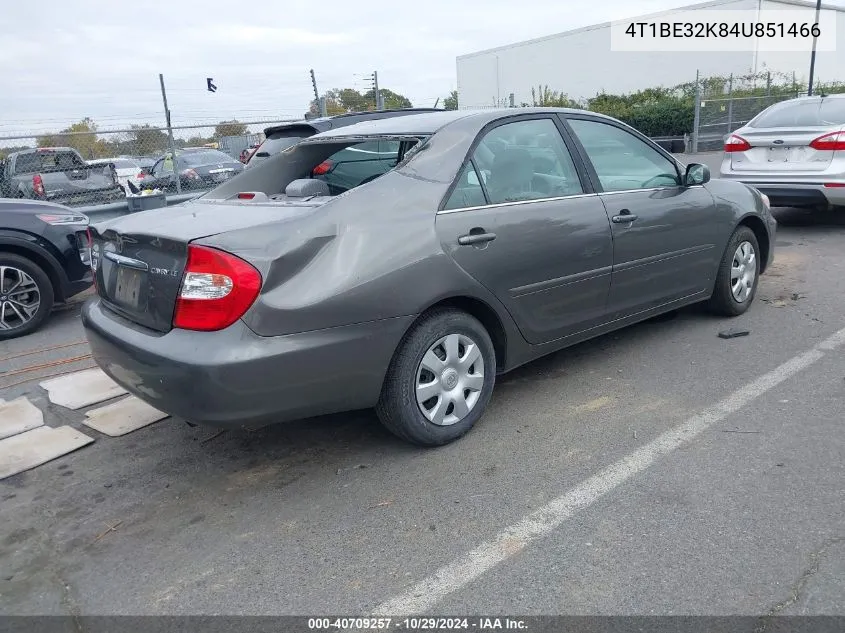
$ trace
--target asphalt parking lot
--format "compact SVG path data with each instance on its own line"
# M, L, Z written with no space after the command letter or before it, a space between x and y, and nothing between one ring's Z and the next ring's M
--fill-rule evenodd
M762 278L755 303L744 317L720 320L694 308L605 336L525 366L499 380L489 411L471 435L436 451L413 448L387 434L369 411L286 424L249 433L219 432L167 418L120 437L107 437L83 425L85 409L71 410L51 403L36 379L92 367L79 319L79 302L67 306L36 336L0 344L0 399L26 398L42 411L46 426L69 425L96 440L82 449L0 482L0 612L6 614L232 614L415 613L711 615L844 615L845 611L845 441L842 404L845 393L845 214L780 209L775 264ZM748 336L725 340L717 334L730 326L748 329Z

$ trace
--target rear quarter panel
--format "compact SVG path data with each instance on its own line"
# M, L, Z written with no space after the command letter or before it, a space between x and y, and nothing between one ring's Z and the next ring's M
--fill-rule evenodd
M494 303L495 299L460 269L442 249L434 227L437 206L449 183L425 181L394 171L335 199L298 222L288 222L241 230L206 238L202 242L234 253L248 260L260 270L264 279L261 295L243 319L252 330L263 336L274 336L418 314L440 300L455 296L467 296Z

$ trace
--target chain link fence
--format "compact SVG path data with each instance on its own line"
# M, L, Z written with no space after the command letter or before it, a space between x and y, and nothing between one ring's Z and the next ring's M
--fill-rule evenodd
M243 170L245 160L264 138L263 128L291 120L232 121L215 124L175 126L170 129L145 124L114 130L99 130L93 121L86 119L58 133L37 133L0 136L0 197L33 199L52 201L85 211L133 209L133 199L153 193L164 193L156 197L162 204L179 201L201 194Z

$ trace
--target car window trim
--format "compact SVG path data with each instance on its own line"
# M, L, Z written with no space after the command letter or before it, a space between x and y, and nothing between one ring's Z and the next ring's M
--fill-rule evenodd
M684 170L680 162L670 153L653 141L635 129L622 123L601 117L578 113L558 113L557 115L578 147L578 152L585 164L596 192L605 194L664 189L677 189L684 188L683 180ZM609 125L632 135L645 143L667 159L675 168L679 183L678 185L646 188L636 188L624 190L608 191L604 190L594 166L581 142L569 124L569 120L582 120Z
M436 215L444 215L454 213L469 211L489 209L538 203L558 201L599 196L604 194L597 192L589 192L587 193L573 194L544 198L540 198L505 202L454 208L455 209L443 209L438 211Z
M477 133L453 180L441 200L437 208L437 214L441 213L457 186L459 178L467 163L472 161L481 182L480 172L474 162L475 151L483 138L492 130L500 126L527 120L536 120L549 119L558 130L574 164L583 193L542 199L548 200L596 193L589 180L585 182L579 169L578 163L579 156L573 152L565 134L561 133L561 126L556 118L560 115L553 112L541 113L515 114L496 119L484 125ZM498 206L505 203L489 204L490 199L487 194L486 187L482 185L485 192L485 197L488 202L487 206ZM536 199L524 202L536 202L541 200ZM473 209L482 207L470 207Z

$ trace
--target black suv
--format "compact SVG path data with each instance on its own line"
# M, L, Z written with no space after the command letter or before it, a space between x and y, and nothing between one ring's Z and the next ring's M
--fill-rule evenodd
M346 126L365 121L430 112L444 111L437 108L403 108L399 109L361 112L355 112L276 125L264 130L265 140L253 153L245 165L248 168L294 145L303 139L328 130Z
M38 201L0 199L0 340L10 339L33 332L47 320L55 302L63 302L91 287L93 283L87 237L88 217L58 204Z

